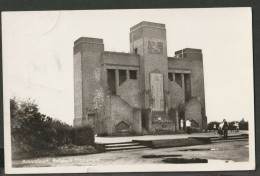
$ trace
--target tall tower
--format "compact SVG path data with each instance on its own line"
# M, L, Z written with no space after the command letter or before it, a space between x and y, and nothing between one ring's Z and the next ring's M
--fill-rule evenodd
M130 28L130 53L140 54L140 77L141 103L142 109L150 109L153 111L163 112L167 112L168 106L167 108L168 77L168 68L167 49L166 32L165 25L163 24L147 22L142 22Z
M79 126L87 124L94 126L95 118L96 118L95 111L95 96L102 92L103 90L101 87L101 68L100 57L102 52L104 52L104 47L103 40L94 38L81 37L74 42L74 125Z

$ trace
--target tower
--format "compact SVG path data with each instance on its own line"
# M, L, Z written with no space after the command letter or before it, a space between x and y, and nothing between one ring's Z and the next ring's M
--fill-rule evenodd
M141 103L142 109L150 109L155 112L158 111L163 112L167 112L168 107L167 106L168 78L167 79L168 71L167 46L165 25L163 24L147 22L142 22L130 28L130 53L140 54L140 73L141 77L140 81L141 99Z
M74 121L74 125L77 126L87 124L94 127L96 118L96 101L98 96L101 95L103 90L101 86L101 72L100 57L102 52L104 52L104 47L103 40L94 38L81 37L74 42L74 115L75 113Z

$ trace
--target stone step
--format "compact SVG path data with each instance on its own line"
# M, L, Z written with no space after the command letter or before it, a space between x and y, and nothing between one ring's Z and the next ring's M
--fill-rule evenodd
M107 145L106 143L105 147L107 148L120 147L136 146L139 146L141 144L137 143L123 143L121 144L109 144Z
M230 136L227 137L230 138L248 138L248 136L240 135L233 135L235 136L230 135ZM217 139L219 137L217 136L213 137L209 137L212 139Z
M238 136L234 137L229 136L227 140L233 140L244 139L248 139L248 137L244 136L236 137ZM211 138L211 141L215 141L220 139L216 137L217 138Z
M104 143L104 145L109 145L122 144L129 144L134 143L132 141L130 142L125 142L111 143Z
M214 143L225 142L240 141L248 141L248 138L242 138L240 139L220 139L212 141L210 142Z
M106 151L111 151L126 150L138 149L147 148L147 146L141 144L136 142L123 142L119 143L108 143L104 144L105 150Z
M140 145L136 146L138 145L134 146L122 147L120 147L106 148L106 151L114 151L125 150L140 149L147 148L147 146Z

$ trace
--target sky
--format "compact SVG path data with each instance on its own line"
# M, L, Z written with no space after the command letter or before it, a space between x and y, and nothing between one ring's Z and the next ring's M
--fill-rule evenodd
M32 98L38 104L41 112L54 118L72 125L74 116L73 63L73 49L74 41L81 37L103 38L106 51L129 52L129 37L130 27L142 21L162 23L166 25L167 43L168 56L174 56L175 51L186 48L195 48L202 49L203 54L206 107L206 114L209 121L222 121L224 117L229 121L244 119L250 121L254 120L253 72L252 41L252 20L250 8L213 8L209 9L176 9L122 10L99 10L77 11L58 11L6 12L2 14L3 71L4 91L5 98L15 96L21 99Z

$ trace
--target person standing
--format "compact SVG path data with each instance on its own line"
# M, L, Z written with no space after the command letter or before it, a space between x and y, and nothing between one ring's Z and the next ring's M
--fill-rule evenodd
M219 125L218 130L219 137L217 138L222 139L223 135L223 129L222 131L224 124L222 121Z
M181 130L183 130L183 125L184 127L183 123L184 123L182 118L180 121Z
M227 139L228 137L228 124L226 120L224 118L223 123L224 137L224 139Z
M239 123L237 121L234 126L236 127L236 132L239 132Z
M188 120L186 120L186 126L187 134L191 134L191 122Z
M216 129L216 124L214 124L213 127L214 133Z

